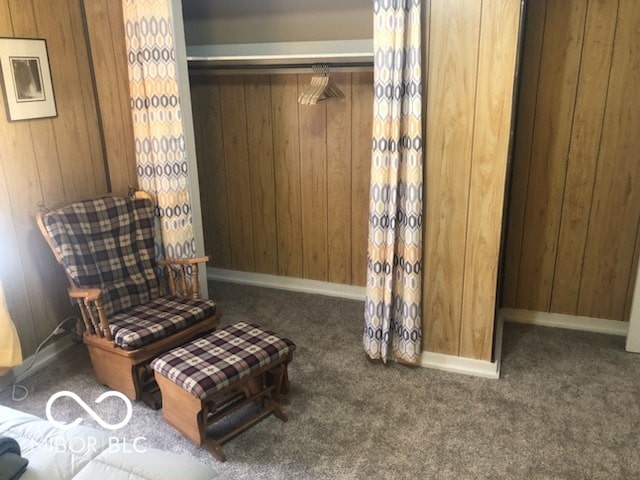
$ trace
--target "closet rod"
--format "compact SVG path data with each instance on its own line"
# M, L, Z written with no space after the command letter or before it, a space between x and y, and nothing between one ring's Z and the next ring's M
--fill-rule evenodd
M354 69L373 68L373 39L359 39L357 40L285 42L242 44L208 45L193 45L187 47L187 60L191 71L201 70L218 73L291 73L295 71L306 72L315 65L325 65L331 70L350 71Z
M346 64L342 63L295 64L280 65L241 65L229 66L209 65L205 62L199 62L189 61L188 64L190 75L223 75L246 74L309 74L313 73L313 67L318 65L327 66L330 73L342 72L347 73L370 72L373 70L373 62L363 62Z

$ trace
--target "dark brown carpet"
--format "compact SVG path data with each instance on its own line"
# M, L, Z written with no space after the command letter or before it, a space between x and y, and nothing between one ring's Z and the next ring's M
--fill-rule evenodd
M212 282L211 293L224 310L224 324L244 320L260 323L296 341L298 348L290 369L292 389L285 406L290 419L286 424L271 416L223 446L229 460L221 465L162 421L161 414L137 403L130 424L115 434L131 439L144 435L142 444L190 455L233 478L310 479L410 479L427 478L450 479L627 479L640 478L640 355L625 353L623 337L511 324L505 326L501 380L491 380L393 364L385 366L369 363L361 348L362 302ZM61 359L24 381L32 393L26 401L16 404L6 392L0 395L0 403L44 417L48 396L62 389L74 391L90 403L107 388L95 384L84 347L76 347ZM57 410L64 409L71 419L86 414L74 404L56 404ZM123 418L105 402L102 416L112 415L114 423ZM89 418L84 424L95 425Z

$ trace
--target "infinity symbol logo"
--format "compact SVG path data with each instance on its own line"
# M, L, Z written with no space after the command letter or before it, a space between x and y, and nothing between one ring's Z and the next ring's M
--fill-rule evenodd
M113 391L106 392L100 395L94 402L100 404L105 399L109 397L117 397L121 399L125 402L126 410L126 417L120 422L113 425L106 422L86 403L75 393L68 391L60 391L50 397L46 405L46 418L57 427L61 429L69 429L78 425L82 422L83 418L76 418L72 423L62 423L55 420L52 415L51 411L53 403L60 397L67 397L71 398L77 403L101 426L106 429L115 430L123 427L128 424L132 416L132 405L129 399L121 392Z

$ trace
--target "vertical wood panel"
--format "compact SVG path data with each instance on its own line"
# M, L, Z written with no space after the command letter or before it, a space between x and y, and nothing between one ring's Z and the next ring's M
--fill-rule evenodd
M347 74L333 74L336 85L343 91L347 100L327 103L327 192L328 196L327 201L328 221L327 219L328 281L336 283L351 284L351 259L352 217L351 206L352 186L351 171L352 167L351 152L352 144L351 139L352 133L351 117L352 113L351 96L351 77Z
M233 247L231 251L233 268L242 271L253 271L254 267L252 212L252 195L250 183L250 172L247 141L247 124L244 93L244 83L242 78L237 76L225 76L220 78L220 86L221 114L223 119L222 126L225 160L227 191L228 195L232 195L227 201L230 232L230 240Z
M116 6L116 2L110 2L106 0L84 1L95 76L96 90L98 96L112 191L119 194L126 194L129 186L137 186L137 177L135 171L135 158L133 130L129 100L130 96L128 82L123 85L122 79L127 80L126 57L122 11Z
M118 97L110 101L118 101L121 106L121 120L124 130L123 146L120 147L123 153L121 157L116 154L111 154L108 148L115 148L107 144L107 155L110 165L114 165L118 168L128 171L128 183L126 187L132 186L137 188L138 182L134 142L134 136L132 114L130 105L131 93L130 95L125 35L123 7L123 2L117 2L108 2L109 20L111 27L111 34L113 41L114 60L113 67L110 71L112 81L118 85L117 91ZM118 185L111 180L112 191L124 193L124 185ZM95 71L96 77L104 73L100 71ZM104 103L98 93L100 104Z
M635 247L640 207L640 164L638 160L640 152L640 84L637 80L640 75L640 3L633 0L621 0L612 64L610 83L594 192L594 201L589 221L589 236L586 247L577 314L622 320L628 287L635 274L631 269Z
M256 272L271 274L278 274L277 237L275 218L275 187L271 106L270 80L269 76L248 76L245 85L245 93L247 113L248 141L248 149L251 168L251 178L250 187L252 191L255 268Z
M529 192L526 212L514 209L519 189L512 189L512 213L508 231L509 244L505 266L505 293L515 277L518 287L518 296L503 295L503 306L621 320L627 320L630 293L634 279L633 266L638 263L637 232L640 210L637 188L640 178L637 166L640 150L638 139L640 99L636 82L632 79L638 72L640 33L632 25L639 20L637 2L613 0L575 0L571 2L550 2L546 17L544 48L538 47L543 67L533 86L522 79L530 93L539 92L535 114L535 131L530 146L524 145L533 128L525 122L517 124L516 145L516 163L530 153L532 174L526 178L514 169L513 185L517 182ZM518 224L526 224L521 250L513 254L512 239L518 235ZM534 18L528 16L525 41L530 44L535 31ZM531 58L525 53L523 69L531 69ZM574 82L577 87L575 101L572 93Z
M318 280L327 280L327 152L327 104L323 102L316 105L299 105L301 197L302 204L303 277ZM310 84L311 75L299 75L298 80L298 92L304 91Z
M68 140L57 142L58 154L60 159L65 190L71 199L90 198L97 193L86 118L82 102L87 99L82 98L77 62L74 53L73 31L70 19L69 1L52 3L47 0L34 0L34 12L39 35L47 39L52 79L58 114L54 126L56 138ZM90 82L90 78L85 78L81 81Z
M465 243L471 157L480 18L480 2L473 0L454 0L449 2L433 1L431 6L426 127L426 207L424 241L424 254L425 274L423 284L423 305L425 350L458 356L460 335Z
M271 78L273 114L273 135L275 179L277 185L276 194L276 205L278 244L278 271L281 276L302 277L303 271L302 264L301 191L300 180L298 109L297 100L298 96L297 77L293 75L273 75Z
M220 101L220 92L217 77L197 75L191 78L191 97L198 100L193 102L194 125L200 184L201 199L203 206L202 211L206 253L211 256L211 265L228 269L232 268L228 212L226 175L222 129L222 119Z
M580 62L586 5L585 0L569 0L548 3L543 47L539 89L533 135L533 141L525 217L523 249L528 254L521 259L520 276L518 284L517 301L523 308L545 311L549 308L560 220L560 209L563 197L568 151Z
M103 145L102 133L99 126L97 109L92 78L92 66L88 47L89 43L85 35L85 22L80 0L69 2L69 18L71 26L72 43L69 47L75 54L75 62L78 78L84 79L79 84L78 92L82 98L83 116L81 117L82 125L89 144L89 155L87 160L91 167L94 190L89 194L93 195L107 193L107 183Z
M460 351L460 356L490 361L493 347L493 330L496 307L496 290L507 160L509 146L516 51L518 36L520 0L495 0L490 2L483 2L479 51L478 79L476 95L473 147L467 226Z
M530 162L533 138L533 129L536 111L541 54L547 4L547 0L526 2L526 23L523 47L517 110L515 144L513 158L508 210L509 214L502 285L502 307L516 307L516 302L522 245Z
M352 159L351 178L352 186L351 209L352 224L351 283L355 285L365 285L366 279L368 232L369 191L370 182L373 111L373 73L358 73L352 75Z
M567 314L576 314L589 217L604 115L611 62L611 56L617 16L618 2L610 0L591 0L588 6L580 74L570 142L565 190L562 208L562 212L550 310L556 312Z

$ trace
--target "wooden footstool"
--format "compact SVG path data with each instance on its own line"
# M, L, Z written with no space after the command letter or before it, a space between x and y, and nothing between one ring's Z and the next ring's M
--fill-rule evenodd
M153 360L151 364L162 395L162 410L164 419L197 445L204 445L220 462L226 459L220 445L272 413L283 421L288 419L279 401L280 395L288 393L288 381L287 366L296 347L293 342L257 325L243 322L238 322L174 349ZM261 406L260 412L219 439L206 438L206 427L253 401Z

